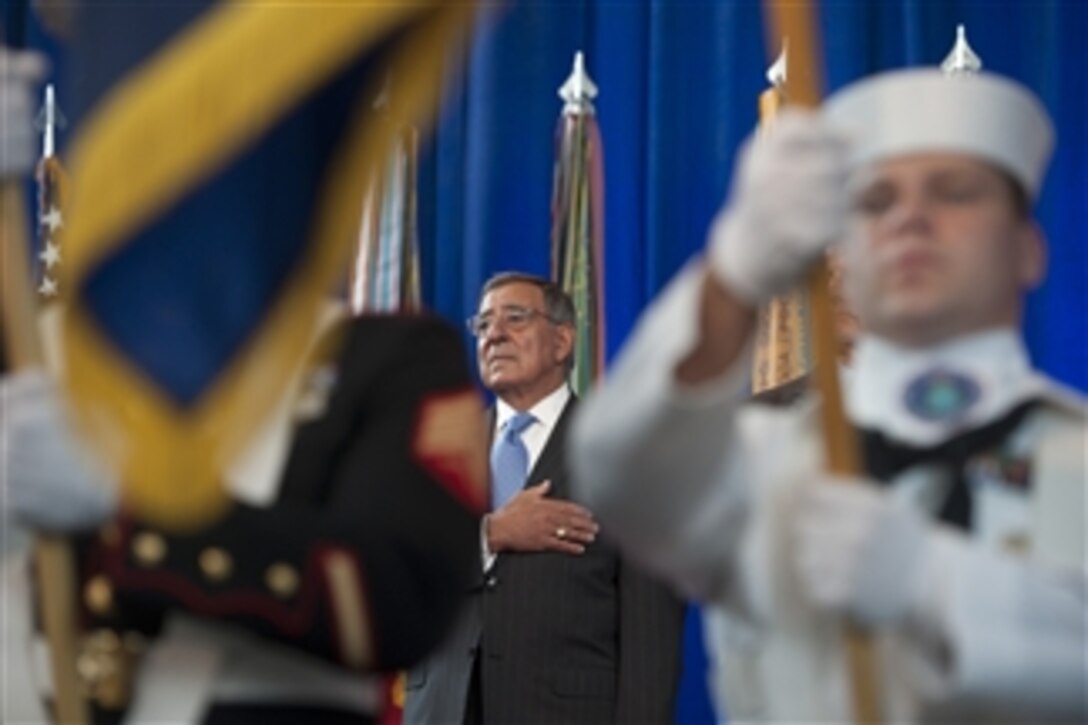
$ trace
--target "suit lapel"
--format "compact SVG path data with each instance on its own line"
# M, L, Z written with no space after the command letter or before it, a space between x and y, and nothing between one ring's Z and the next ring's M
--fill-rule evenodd
M565 464L564 456L566 432L576 404L576 397L572 394L556 422L542 451L535 465L526 480L526 486L538 484L546 480L552 480L551 496L566 497Z

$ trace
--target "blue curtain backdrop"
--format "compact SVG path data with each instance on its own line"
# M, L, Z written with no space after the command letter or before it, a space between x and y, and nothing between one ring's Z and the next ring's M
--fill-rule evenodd
M455 321L472 312L480 285L491 272L511 268L549 274L549 200L551 191L554 123L561 106L555 92L570 70L574 51L585 50L589 72L600 88L597 108L605 148L606 318L609 356L618 350L644 306L687 259L702 248L707 225L727 194L734 154L757 120L756 97L765 88L766 58L761 4L757 2L561 2L552 0L483 11L475 41L465 59L459 92L451 93L421 173L422 252L425 301ZM840 0L824 4L820 12L827 84L831 90L872 72L905 66L939 64L953 44L956 23L965 23L970 41L988 69L1017 79L1039 92L1057 124L1058 148L1037 212L1050 241L1050 275L1044 287L1030 297L1025 332L1035 363L1056 378L1088 391L1088 257L1085 228L1088 223L1088 49L1088 3L1037 0L954 2ZM684 678L677 722L712 722L698 616L689 616Z

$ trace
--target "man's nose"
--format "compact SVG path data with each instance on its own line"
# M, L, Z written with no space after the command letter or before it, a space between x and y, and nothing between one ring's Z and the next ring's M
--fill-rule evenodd
M910 234L929 233L932 228L932 205L923 193L904 195L896 202L887 218L889 232L896 236Z
M505 322L499 317L495 317L489 324L485 333L482 338L485 345L491 343L502 341L507 338Z

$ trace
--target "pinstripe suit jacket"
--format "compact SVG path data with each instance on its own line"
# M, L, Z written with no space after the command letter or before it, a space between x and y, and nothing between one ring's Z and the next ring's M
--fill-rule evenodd
M440 650L408 674L405 723L461 723L473 664L479 657L484 723L671 723L679 671L684 609L682 602L664 587L622 561L603 533L580 557L556 552L500 553L494 564L473 586L460 620ZM564 443L576 401L570 399L527 481L527 486L551 480L550 497L570 498Z

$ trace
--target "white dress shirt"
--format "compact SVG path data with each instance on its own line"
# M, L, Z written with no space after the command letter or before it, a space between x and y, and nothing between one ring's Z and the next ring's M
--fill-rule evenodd
M528 450L528 472L532 471L550 436L571 396L571 392L568 385L565 383L534 405L528 412L533 416L534 420L521 434L521 439ZM497 437L517 411L500 398L496 403L495 426L493 430L493 440Z

